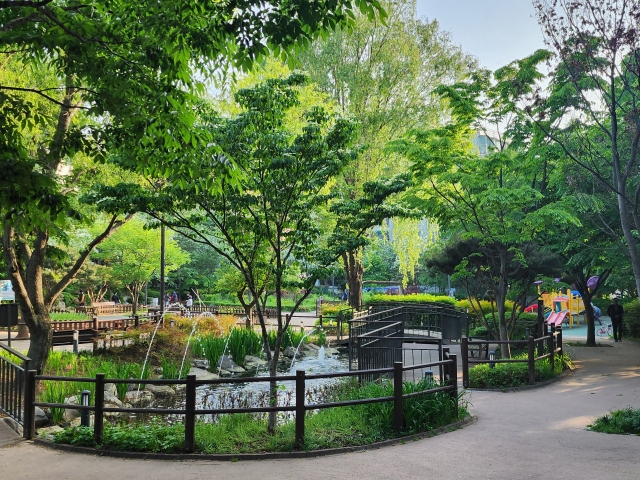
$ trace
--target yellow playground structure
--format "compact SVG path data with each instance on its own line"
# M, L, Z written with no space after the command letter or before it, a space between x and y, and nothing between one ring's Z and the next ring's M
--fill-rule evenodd
M584 314L584 304L582 298L579 293L575 291L571 291L566 294L560 292L544 293L540 294L544 304L544 313L546 317L552 313L566 312L567 314L565 318L569 328L572 328L575 321L576 326L580 326L580 316ZM583 317L583 320L586 324L586 321Z

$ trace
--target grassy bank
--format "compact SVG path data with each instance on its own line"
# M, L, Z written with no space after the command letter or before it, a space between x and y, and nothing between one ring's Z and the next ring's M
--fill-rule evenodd
M305 421L305 450L310 450L364 445L399 436L393 430L393 406L391 402L325 409L313 414L309 411ZM249 414L222 415L217 424L200 422L196 423L195 446L197 453L222 453L226 454L293 451L295 427L293 420L282 424L274 435L268 435L265 420ZM184 428L182 424L169 425L156 423L149 425L105 425L103 449L120 451L179 453L183 450ZM401 436L431 430L454 422L467 416L466 402L461 394L455 401L445 391L405 400L404 409L406 424ZM393 387L390 382L362 384L348 382L333 390L327 401L340 401L387 396L392 395ZM93 446L93 430L89 427L74 427L56 435L55 442L83 446ZM402 386L405 394L430 388L434 385L427 380L416 384L407 382ZM460 408L456 413L456 402Z

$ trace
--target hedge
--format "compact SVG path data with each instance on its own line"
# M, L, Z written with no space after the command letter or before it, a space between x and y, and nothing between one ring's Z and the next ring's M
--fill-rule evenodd
M627 335L636 338L640 338L640 305L637 299L632 302L624 306L624 325Z
M379 303L446 303L456 306L457 302L454 298L446 296L440 296L428 294L393 295L383 294L375 294L366 299L366 304Z

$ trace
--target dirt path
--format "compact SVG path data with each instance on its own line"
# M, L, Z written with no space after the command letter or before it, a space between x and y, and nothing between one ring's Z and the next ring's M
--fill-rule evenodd
M397 479L563 479L640 479L640 437L605 435L585 430L585 426L598 416L612 409L630 406L640 409L640 344L623 343L611 348L570 348L580 369L561 381L544 388L516 393L471 392L472 411L479 420L464 429L436 437L380 450L305 460L246 462L168 462L118 459L62 453L35 446L28 442L0 449L0 470L3 478L82 479L119 480L144 478L171 479L203 479L322 480L352 478Z

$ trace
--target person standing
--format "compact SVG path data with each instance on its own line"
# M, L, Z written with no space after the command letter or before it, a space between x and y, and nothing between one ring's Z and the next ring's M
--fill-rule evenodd
M613 303L608 307L607 312L608 315L611 319L613 330L614 342L621 342L622 338L623 318L624 310L622 305L619 305L617 296L613 298Z
M189 294L187 294L186 301L186 305L187 309L191 309L191 308L193 305L193 300L191 295Z
M114 293L111 298L111 301L115 303L113 304L118 304L120 303L119 298L117 292L114 292Z

